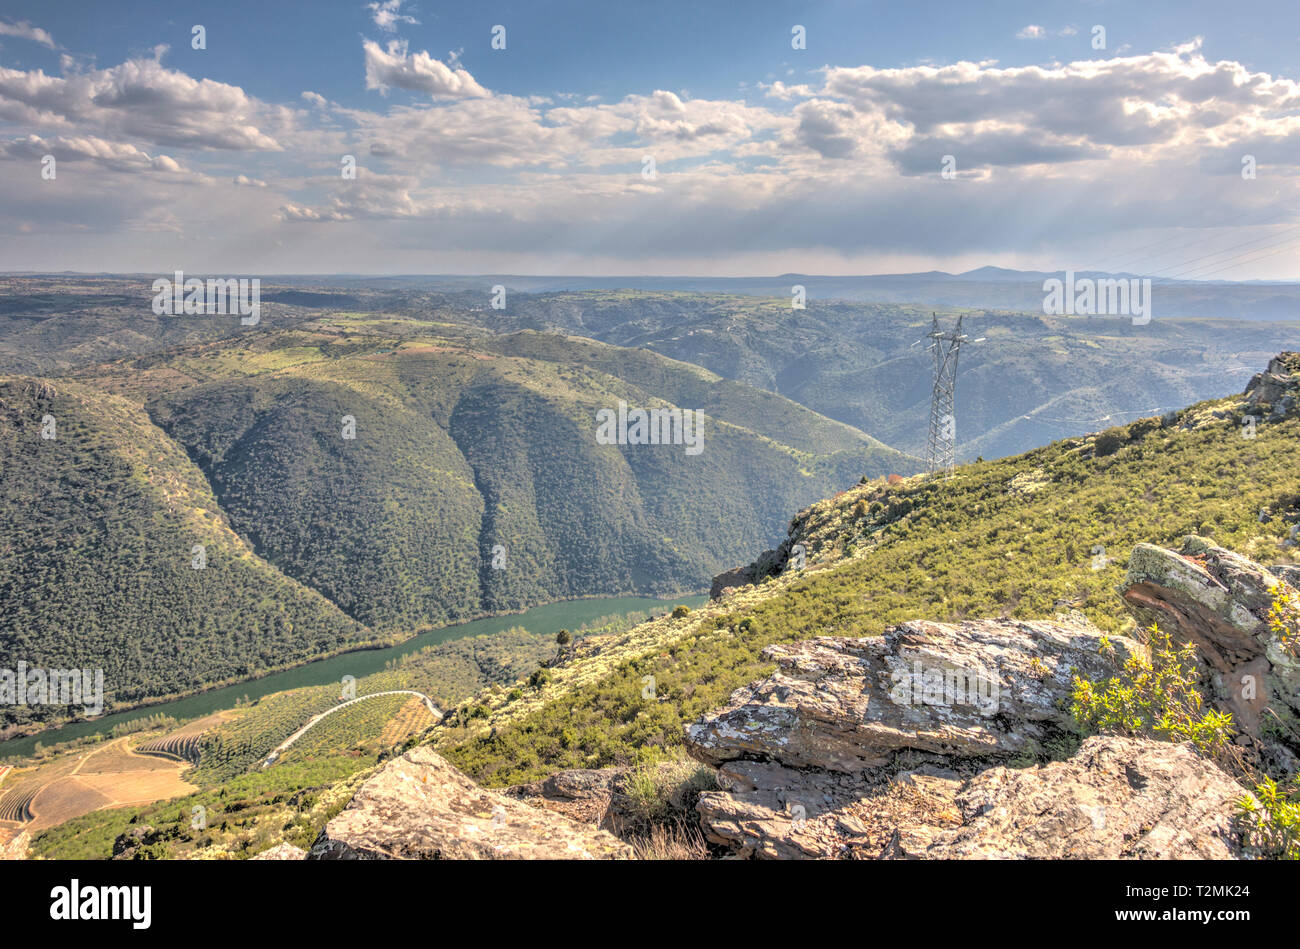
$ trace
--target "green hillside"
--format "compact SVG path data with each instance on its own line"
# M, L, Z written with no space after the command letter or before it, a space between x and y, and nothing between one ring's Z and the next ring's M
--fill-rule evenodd
M398 640L446 622L575 596L702 589L721 568L778 538L790 511L867 476L917 470L916 460L790 402L656 355L530 333L495 341L446 324L341 315L319 323L213 340L91 367L72 378L10 380L5 382L0 450L0 523L7 543L0 553L0 666L103 667L111 704L119 706L198 690L371 642ZM688 456L682 446L600 445L595 440L595 413L622 400L643 407L676 405L706 411L704 451ZM66 717L66 711L36 706L3 710L5 726ZM57 418L58 439L43 441L38 430L46 413ZM190 566L194 545L204 544L205 569Z
M229 524L202 475L182 451L135 404L74 382L0 377L0 630L0 667L14 669L19 660L40 668L103 669L106 700L115 705L207 687L364 643L373 635L320 595L289 580L255 554ZM49 706L3 706L0 721L7 726L67 715ZM53 417L55 438L42 438L42 420ZM195 570L195 545L203 546L204 567Z
M1126 630L1133 625L1116 592L1132 547L1140 541L1171 545L1193 532L1266 563L1294 562L1300 550L1287 541L1300 516L1300 417L1295 398L1284 416L1259 424L1254 438L1242 437L1247 400L1236 397L1194 406L1164 419L1146 419L1087 438L1065 440L1017 457L962 466L951 479L909 478L896 485L869 483L812 506L795 519L789 541L806 545L809 563L803 571L786 571L680 619L661 619L582 670L558 670L556 679L527 704L498 705L481 721L452 716L433 738L452 761L480 780L499 786L524 781L564 768L626 763L680 744L685 724L724 702L731 691L772 671L758 655L770 643L824 635L871 636L893 623L916 618L1048 617L1077 608L1104 630ZM643 694L648 676L656 683L652 699Z
M1240 388L1271 354L1296 347L1297 325L1232 319L1156 319L1137 327L1126 319L1050 317L1035 312L1001 312L895 303L810 299L804 309L792 309L789 296L767 298L714 293L591 290L578 292L515 294L508 311L467 310L458 318L500 330L527 328L579 334L621 346L634 346L705 367L721 376L783 395L827 417L856 427L901 450L921 454L925 447L933 370L926 335L935 309L946 328L963 312L970 343L962 349L957 387L958 456L966 460L1015 454L1048 442L1175 409Z
M1116 592L1132 547L1139 542L1173 543L1193 531L1266 563L1295 561L1299 549L1286 545L1293 525L1300 523L1300 409L1294 399L1243 438L1243 416L1269 416L1275 407L1254 405L1238 395L1049 446L1013 458L962 466L948 479L913 477L892 485L880 478L808 507L792 521L786 544L803 543L809 552L804 570L783 570L693 611L685 608L630 628L599 629L582 638L569 659L528 677L504 660L492 664L491 680L500 683L515 673L518 685L467 691L465 670L485 667L477 646L463 643L459 657L431 651L365 682L365 689L420 682L448 697L448 717L423 737L476 779L496 787L534 779L564 768L632 764L675 754L687 723L724 703L731 691L771 672L760 651L770 643L824 635L872 635L897 622L913 618L1046 617L1077 609L1105 630L1122 631L1133 626ZM189 800L88 815L38 836L34 852L46 856L102 856L136 821L159 827L168 853L179 855L215 845L246 855L284 838L306 843L348 798L358 777L395 750L366 742L383 710L341 725L338 738L323 737L310 775L302 759L257 771L258 756L336 698L321 688L268 697L209 738L205 762L191 775L206 787L194 800L242 816L219 836L187 830ZM331 805L284 814L283 801L303 797Z
M699 587L736 557L775 538L791 509L871 475L916 469L917 463L862 434L789 402L649 353L533 333L482 341L430 324L413 333L411 320L339 319L249 343L184 351L162 363L151 357L146 371L114 370L131 376L155 420L199 462L233 525L270 561L375 629L428 627L486 610L512 610L568 596L637 591L664 593ZM595 413L622 400L634 406L674 405L706 412L705 450L691 457L679 446L617 446L596 444ZM355 439L342 438L343 417L355 418Z

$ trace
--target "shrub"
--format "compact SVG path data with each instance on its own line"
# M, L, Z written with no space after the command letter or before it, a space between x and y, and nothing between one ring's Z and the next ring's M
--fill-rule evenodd
M1300 593L1280 582L1270 588L1273 600L1268 617L1269 629L1285 649L1294 653L1300 645Z
M1248 843L1259 848L1264 856L1292 860L1300 860L1300 782L1296 782L1289 793L1281 789L1273 778L1265 777L1255 788L1255 799L1245 796L1237 804L1239 813L1245 826Z
M1217 756L1226 749L1233 735L1231 715L1212 709L1204 709L1204 699L1199 689L1199 675L1195 647L1190 643L1176 648L1170 636L1153 624L1149 629L1148 654L1134 653L1127 658L1119 674L1100 686L1078 676L1074 677L1071 712L1084 732L1111 731L1178 742L1190 740L1204 755ZM1102 650L1114 648L1102 638Z
M684 605L679 605L674 607L671 614L674 619L678 619L686 617L691 613L691 607Z
M623 779L622 791L629 800L631 812L644 820L657 821L673 816L680 816L687 813L699 791L716 787L716 780L713 770L679 752L667 761L645 760L628 770Z
M1099 458L1108 456L1115 453L1123 444L1123 438L1119 435L1111 431L1107 431L1097 436L1094 443L1094 455Z

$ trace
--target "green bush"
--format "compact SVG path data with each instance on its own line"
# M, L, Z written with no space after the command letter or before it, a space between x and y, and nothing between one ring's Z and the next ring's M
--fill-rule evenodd
M1148 654L1134 653L1126 659L1120 673L1100 686L1076 675L1073 684L1071 711L1083 731L1108 731L1178 742L1191 741L1198 750L1211 757L1221 754L1233 737L1232 718L1230 714L1204 708L1204 699L1199 687L1199 674L1195 647L1190 643L1177 648L1169 635L1153 625L1149 628ZM1103 637L1102 650L1113 650L1113 646Z
M1238 811L1245 825L1248 843L1259 848L1263 856L1291 860L1300 860L1300 782L1295 782L1290 792L1283 791L1275 780L1266 776L1255 788L1255 800L1246 795L1238 803Z

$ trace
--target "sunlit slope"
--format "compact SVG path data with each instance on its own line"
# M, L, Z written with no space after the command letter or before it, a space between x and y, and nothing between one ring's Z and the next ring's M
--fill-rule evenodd
M770 643L825 635L870 636L908 619L1042 618L1077 609L1106 631L1122 631L1133 624L1117 592L1134 545L1144 542L1175 546L1185 534L1197 533L1264 563L1295 562L1300 554L1290 535L1300 521L1300 420L1293 397L1283 416L1238 397L1198 404L1163 419L1145 419L1086 438L1067 439L1016 457L961 466L950 479L909 478L897 484L868 483L808 507L795 518L787 544L803 543L808 555L805 569L785 569L683 618L664 618L632 631L624 645L556 671L552 682L518 702L492 701L487 716L452 715L433 738L458 766L493 784L511 784L568 767L596 767L634 760L640 748L680 745L685 724L724 702L731 691L771 671L759 654ZM652 700L642 695L647 676L656 683ZM1261 419L1247 438L1246 415Z
M413 332L411 322L356 318L228 348L180 351L131 374L131 396L145 399L154 418L202 466L231 522L271 563L326 595L354 617L377 628L421 628L487 610L517 609L559 597L636 591L665 593L700 586L736 558L781 536L789 511L868 476L915 469L917 461L771 393L760 392L655 354L533 333L491 340ZM602 445L596 441L596 413L622 401L633 407L677 407L705 412L703 448L697 455L679 445Z

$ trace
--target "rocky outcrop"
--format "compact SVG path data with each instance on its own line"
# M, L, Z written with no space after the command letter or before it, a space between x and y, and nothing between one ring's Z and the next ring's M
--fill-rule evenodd
M1035 750L1071 721L1065 707L1074 674L1097 679L1113 673L1113 660L1099 654L1100 632L1089 624L999 620L947 624L919 621L900 624L879 637L855 638L828 637L767 647L762 655L778 664L778 671L765 681L731 695L731 704L687 728L686 744L692 756L714 765L742 758L775 760L791 767L854 773L886 764L898 750L913 749L955 756L1007 755ZM1117 658L1122 660L1137 644L1112 636Z
M754 575L751 566L738 567L713 577L710 593L711 599L718 599L739 588L754 582Z
M603 769L571 769L558 772L536 782L505 788L504 794L537 807L556 812L576 821L610 829L618 816L617 803L623 798L619 786L625 772L621 769L607 768Z
M1245 796L1242 788L1218 767L1196 754L1190 745L1110 736L1089 738L1072 758L1028 769L992 768L973 777L953 797L961 824L934 833L924 826L928 840L901 827L894 844L899 854L929 858L1224 859L1243 856L1241 838L1234 821L1234 804ZM924 845L906 854L907 841Z
M853 776L789 769L774 763L736 761L722 767L719 781L731 784L730 791L704 792L697 807L709 840L731 847L739 856L781 859L833 858L954 859L1050 858L1054 859L1183 858L1226 859L1245 855L1234 821L1235 803L1245 792L1218 767L1198 756L1189 746L1141 739L1099 736L1088 739L1071 759L1025 768L997 766L967 774L932 763L897 772Z
M1188 536L1178 552L1143 543L1134 548L1121 592L1126 603L1142 624L1155 624L1181 642L1192 642L1209 669L1214 701L1225 710L1231 712L1247 746L1256 747L1269 763L1294 772L1300 747L1300 656L1282 644L1271 630L1267 619L1279 577L1273 571L1197 536Z
M875 639L826 637L764 650L779 668L770 678L733 694L729 705L687 728L687 746L692 755L717 767L720 789L701 792L696 808L707 839L744 857L778 858L1226 858L1244 855L1233 806L1246 793L1225 772L1187 746L1136 738L1090 737L1070 758L1022 768L1015 765L1045 759L1048 747L1062 755L1078 742L1067 707L1073 676L1106 679L1138 644L1112 636L1113 655L1102 655L1100 632L1080 617L1054 621L908 622Z
M308 859L601 859L630 857L630 847L607 832L479 786L428 747L421 746L390 762L361 786L347 807L327 824L308 855Z
M791 527L790 533L777 548L764 551L755 561L748 565L734 568L714 577L709 594L712 599L718 599L743 586L759 583L768 577L780 575L796 563L801 567L804 553L796 534L797 520Z
M1297 391L1300 387L1300 352L1283 352L1271 359L1265 371L1254 376L1244 390L1251 406L1266 406L1269 410L1269 418L1273 420L1294 412L1298 404Z

